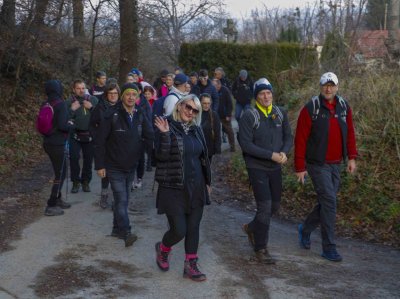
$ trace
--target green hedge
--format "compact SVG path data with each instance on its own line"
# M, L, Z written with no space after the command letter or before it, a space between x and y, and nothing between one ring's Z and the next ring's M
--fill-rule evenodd
M219 66L223 67L228 78L232 80L236 78L241 69L246 69L254 80L262 77L266 77L273 82L279 73L286 70L296 68L315 67L317 63L317 55L314 48L304 48L297 44L289 43L261 44L237 44L215 41L210 42L190 43L182 44L179 57L179 65L187 71L185 72L196 71L203 68L212 70Z

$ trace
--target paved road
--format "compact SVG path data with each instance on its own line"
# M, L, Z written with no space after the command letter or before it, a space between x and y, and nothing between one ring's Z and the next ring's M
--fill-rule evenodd
M160 239L167 227L165 216L155 214L155 192L151 191L153 173L146 173L143 188L132 193L132 206L134 210L130 212L134 231L140 238L131 248L125 248L123 241L110 237L112 218L111 211L100 209L96 203L99 197L100 183L96 177L93 182L91 193L68 194L72 207L61 217L43 217L25 229L20 240L13 242L15 249L0 255L0 298L205 298L400 298L400 254L397 250L356 241L338 239L339 249L344 258L342 263L328 262L320 257L320 243L317 234L312 236L313 245L310 251L300 249L297 243L296 224L272 221L270 251L278 261L275 266L255 265L248 258L253 254L247 244L247 239L240 229L241 224L251 219L251 213L243 211L231 204L213 204L206 209L201 229L201 237L199 253L201 267L208 277L206 282L198 283L182 278L183 260L183 243L173 249L170 272L160 272L154 261L154 243ZM48 194L48 190L44 190L43 199Z

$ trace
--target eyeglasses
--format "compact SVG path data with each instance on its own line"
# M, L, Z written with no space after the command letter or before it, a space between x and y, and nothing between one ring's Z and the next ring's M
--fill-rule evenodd
M199 112L199 110L195 108L188 104L184 104L185 109L189 112L192 112L194 114L198 114Z
M200 75L199 80L207 80L208 78L208 76L205 77L201 76Z

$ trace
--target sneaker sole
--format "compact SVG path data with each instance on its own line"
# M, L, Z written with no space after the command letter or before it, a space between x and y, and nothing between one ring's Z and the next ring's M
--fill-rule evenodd
M158 258L158 255L159 247L158 247L160 243L158 241L155 245L156 255L156 263L160 270L163 270L161 271L165 272L169 270L169 267L167 267L165 268L160 265L157 258Z
M197 278L191 277L189 274L183 273L183 278L187 278L192 280L193 281L200 282L205 281L207 280L206 276L201 277Z

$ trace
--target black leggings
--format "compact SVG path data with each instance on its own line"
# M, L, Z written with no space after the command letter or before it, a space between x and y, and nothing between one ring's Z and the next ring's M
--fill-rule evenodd
M46 204L51 207L56 206L56 201L57 197L61 191L65 179L67 164L66 166L67 160L64 153L64 145L59 145L43 144L44 149L46 153L49 157L51 161L55 177L53 181L50 198Z
M169 224L169 229L164 235L162 242L166 247L171 247L179 242L185 237L185 254L196 254L198 249L199 241L199 228L203 213L203 207L199 207L191 210L191 214L177 215L167 215L168 220Z

